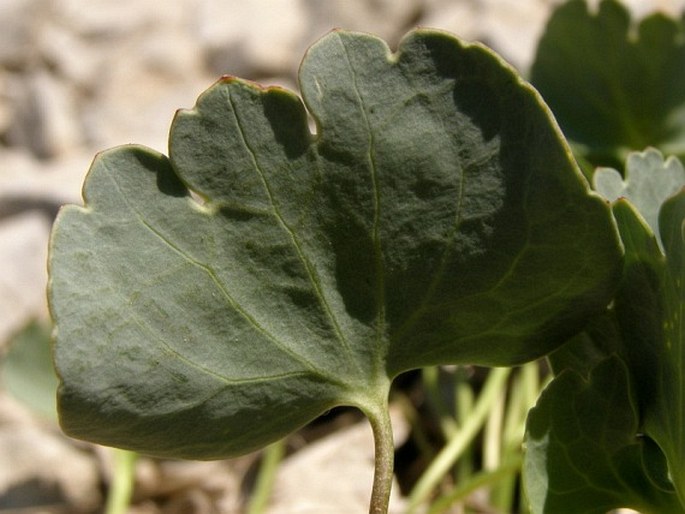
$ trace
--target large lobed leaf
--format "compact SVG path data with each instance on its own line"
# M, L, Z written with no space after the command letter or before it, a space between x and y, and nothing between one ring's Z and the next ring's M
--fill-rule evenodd
M59 405L62 427L72 436L160 455L213 459L246 452L280 438L335 405L355 405L368 412L385 407L390 380L407 369L439 363L515 364L546 354L582 327L587 316L603 309L613 292L620 265L619 245L606 202L590 193L546 107L535 91L489 50L435 31L418 30L405 37L395 55L378 38L336 30L310 48L299 71L303 102L294 94L226 76L202 95L193 110L178 112L170 132L170 158L137 146L124 146L98 155L84 185L85 207L68 206L61 211L52 233L49 296L56 327L55 359L60 378ZM317 135L310 134L306 107L316 125Z
M629 151L655 146L666 153L685 158L685 26L682 19L674 19L656 12L637 23L630 19L629 11L618 0L602 0L596 13L589 10L586 0L570 0L554 12L539 43L530 80L549 104L566 136L578 145L581 154L595 164L616 166L621 164Z

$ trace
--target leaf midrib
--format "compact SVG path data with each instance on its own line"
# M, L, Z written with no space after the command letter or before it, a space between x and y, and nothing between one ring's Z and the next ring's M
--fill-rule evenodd
M254 169L262 183L272 208L273 215L279 224L288 236L295 251L306 272L315 294L335 334L343 348L346 359L361 375L362 371L359 362L355 359L350 345L330 305L324 296L320 279L314 266L303 250L302 245L296 232L285 220L277 204L270 184L264 172L259 163L256 153L249 143L244 131L243 126L229 88L224 89L243 147L249 155Z
M361 94L357 80L357 75L352 65L348 50L339 34L338 40L343 49L354 90L368 135L366 156L371 182L373 197L373 212L372 235L374 254L374 268L376 280L375 287L376 310L377 314L376 331L376 341L377 357L374 362L374 376L384 375L388 372L383 368L387 358L388 344L383 344L386 340L386 316L385 275L383 249L380 235L381 199L375 148L376 144L374 135L367 111L365 102Z

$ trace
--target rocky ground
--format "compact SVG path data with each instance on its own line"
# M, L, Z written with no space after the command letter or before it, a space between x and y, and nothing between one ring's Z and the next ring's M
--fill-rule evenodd
M334 27L374 32L394 46L405 31L417 25L447 29L466 39L484 41L525 73L544 23L555 0L0 0L0 346L32 319L47 319L45 296L47 240L52 220L60 204L80 202L80 185L93 155L99 150L133 141L165 152L168 127L176 109L193 105L198 94L224 73L295 88L298 61L306 47ZM61 436L54 424L37 418L0 390L0 512L97 512L110 471L109 452L74 443ZM365 511L370 480L371 440L365 425L354 425L293 454L281 468L270 513L288 514L309 512L351 514ZM240 513L251 459L234 463L185 463L142 461L138 469L137 502L131 513ZM628 2L639 16L657 7L673 12L683 7L683 0L636 0ZM52 507L18 510L29 498ZM397 498L395 510L401 512L401 499ZM340 509L329 507L333 497Z

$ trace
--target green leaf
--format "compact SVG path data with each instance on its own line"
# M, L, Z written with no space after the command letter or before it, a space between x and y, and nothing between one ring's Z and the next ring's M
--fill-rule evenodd
M616 166L623 162L628 151L655 146L665 153L685 157L685 28L681 19L672 19L661 13L652 14L637 24L632 23L627 9L615 0L602 0L598 12L590 12L584 0L570 0L554 12L540 41L531 74L531 81L549 104L566 136L582 148L581 153L596 164Z
M685 382L683 378L685 338L683 315L685 300L683 293L685 222L685 173L680 162L673 157L665 161L658 151L651 149L645 152L631 154L626 165L625 182L615 170L598 170L594 177L596 188L613 203L613 210L625 248L624 270L620 288L610 309L590 322L584 331L550 356L556 377L529 418L524 478L535 513L602 513L611 508L630 507L645 513L684 512L685 412ZM611 433L606 427L586 425L594 419L624 427L622 434ZM568 432L570 424L592 427ZM655 235L658 226L662 237Z
M604 309L614 291L620 268L620 248L607 204L589 191L549 112L535 91L489 50L435 31L418 30L405 37L395 55L378 38L336 30L310 48L299 70L303 102L292 93L226 76L202 95L193 110L178 112L170 132L170 159L137 145L102 152L94 162L84 186L85 207L68 206L61 211L51 237L49 299L56 326L56 365L61 378L59 406L63 429L75 437L160 455L196 458L217 458L248 452L286 435L334 405L353 405L378 418L386 405L390 380L405 370L438 363L514 364L535 358L554 349L583 326L587 317ZM316 123L317 135L308 132L308 112Z
M613 309L607 309L607 311L591 319L582 331L546 357L555 375L559 375L565 370L571 370L587 379L592 371L598 364L619 351L621 342L620 337L620 330Z
M529 413L525 443L526 451L523 473L532 514L603 514L612 509L626 507L636 509L645 514L681 514L683 509L672 489L662 483L666 467L661 453L647 440L637 437L639 422L627 368L616 355L601 361L586 378L569 369L557 376L542 394L536 406Z
M685 169L680 161L673 156L664 161L663 155L657 150L649 149L641 153L635 152L629 154L624 172L625 182L619 172L610 168L599 168L595 173L593 179L595 189L612 203L622 197L628 199L646 221L654 234L659 234L658 219L659 210L666 199L678 192L681 188L685 187Z
M682 502L685 506L685 286L685 188L664 203L659 213L659 224L665 255L660 250L651 231L641 220L626 200L617 202L614 209L626 250L626 262L623 282L616 299L616 310L623 338L622 351L626 358L636 382L637 398L644 430L659 446L666 456L671 477Z
M10 342L9 349L0 361L0 382L13 396L38 413L51 420L56 420L56 411L55 396L57 388L57 379L55 375L50 347L50 327L45 324L34 320L21 330Z

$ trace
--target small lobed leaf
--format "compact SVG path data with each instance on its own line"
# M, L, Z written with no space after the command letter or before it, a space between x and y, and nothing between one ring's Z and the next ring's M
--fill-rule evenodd
M179 111L170 129L169 158L137 145L105 151L95 159L84 186L85 207L65 206L54 225L50 249L50 308L56 324L55 363L60 376L59 405L62 427L74 437L159 455L192 458L219 458L247 452L284 436L335 405L356 405L368 414L385 408L390 381L404 370L437 363L515 364L544 355L582 328L588 316L605 309L619 277L621 251L607 204L588 188L547 108L534 90L494 54L479 44L466 44L443 32L419 29L406 35L395 54L376 37L335 30L309 49L299 71L302 99L282 88L268 88L226 76L201 95L194 109ZM309 132L308 114L316 121L316 135Z
M685 188L664 202L659 212L659 226L665 254L657 245L654 235L626 201L619 201L613 208L626 249L626 262L623 280L615 301L617 317L621 328L622 342L621 349L636 383L637 399L644 431L659 445L667 460L670 474L681 501L685 505L685 412L685 316L685 262L683 258L685 245Z
M673 156L665 160L658 150L651 148L641 152L631 152L627 159L624 175L625 181L619 172L610 168L598 168L593 177L594 189L612 203L622 197L627 199L637 210L645 220L655 235L659 235L658 219L659 211L665 200L685 187L685 169L679 159Z
M659 213L659 226L665 254L647 253L639 244L626 243L626 251L632 264L628 270L631 282L622 287L616 300L624 342L624 351L640 389L639 397L645 432L654 439L666 456L671 478L681 501L685 505L685 379L685 323L683 319L685 262L683 258L683 225L685 221L685 190L665 201ZM628 232L635 224L628 215L618 216L621 233ZM645 323L638 325L635 320L638 314Z

